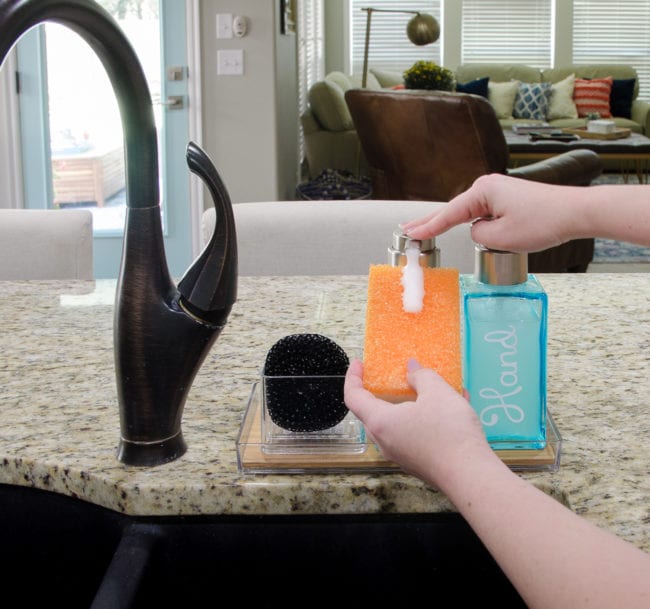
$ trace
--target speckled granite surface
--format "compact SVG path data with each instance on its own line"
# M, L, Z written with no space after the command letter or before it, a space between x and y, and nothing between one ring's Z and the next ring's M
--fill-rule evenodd
M182 429L190 449L180 460L147 470L122 466L115 458L119 429L112 349L113 282L2 282L3 297L0 306L0 398L2 405L0 436L0 483L32 486L80 498L129 515L351 513L453 511L445 497L403 473L276 475L240 474L237 465L236 440L249 393L268 349L279 337L296 332L323 332L344 346L362 345L366 277L308 278L241 278L238 299L227 325L198 374L185 407ZM541 276L549 297L549 406L564 441L560 471L520 474L588 518L650 552L650 274L588 274L568 276Z

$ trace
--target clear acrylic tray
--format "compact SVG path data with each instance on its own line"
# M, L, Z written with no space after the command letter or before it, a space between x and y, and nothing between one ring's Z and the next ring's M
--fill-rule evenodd
M306 474L341 472L358 472L387 473L401 471L396 464L385 459L374 444L367 440L364 428L360 421L350 412L340 424L330 429L316 432L290 432L278 427L269 419L265 409L263 385L263 377L253 383L237 441L238 470L243 473L266 474L273 473ZM500 458L512 469L518 471L557 471L560 464L562 439L549 413L547 419L547 443L544 449L495 450Z

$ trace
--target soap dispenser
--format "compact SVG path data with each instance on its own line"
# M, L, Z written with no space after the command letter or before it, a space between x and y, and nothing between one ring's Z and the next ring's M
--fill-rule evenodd
M436 247L435 238L431 238L423 240L415 240L403 233L402 229L398 228L393 231L391 246L388 249L388 264L398 267L407 265L407 249L413 247L418 248L420 252L418 257L420 266L436 268L440 266L440 250Z
M475 271L473 275L465 274L460 277L463 312L463 367L464 383L471 403L478 415L490 444L496 449L543 449L546 444L546 382L547 296L536 276L528 274L527 254L493 250L476 244L475 253Z

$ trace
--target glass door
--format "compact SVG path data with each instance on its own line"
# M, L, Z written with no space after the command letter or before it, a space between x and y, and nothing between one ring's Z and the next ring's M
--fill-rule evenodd
M114 92L101 62L84 40L66 27L50 22L24 36L18 46L18 70L21 76L20 98L25 207L61 209L88 208L93 214L94 238L94 269L96 278L116 277L119 271L126 207L125 174L122 125ZM167 258L172 276L178 276L189 266L191 255L191 223L189 199L189 174L185 160L185 150L188 140L188 98L186 56L185 3L177 0L98 0L114 17L131 42L143 67L153 99L159 142L161 206Z

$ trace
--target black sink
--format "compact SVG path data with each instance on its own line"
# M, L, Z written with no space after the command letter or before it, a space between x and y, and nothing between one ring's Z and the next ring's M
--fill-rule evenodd
M312 516L249 517L134 523L128 528L105 583L109 599L114 600L115 582L137 573L139 582L129 581L129 597L121 607L147 608L216 606L226 592L245 607L297 607L320 606L347 607L353 604L404 607L430 597L432 604L444 597L454 599L454 606L467 607L497 599L501 607L526 607L520 598L468 526L459 515ZM115 608L116 604L100 604L101 590L92 609Z
M452 598L454 606L465 607L488 601L504 608L526 606L466 523L458 514L135 518L124 516L82 501L28 488L0 486L2 550L1 576L12 590L19 590L25 607L63 604L69 608L115 609L215 607L231 596L243 606L276 607L334 606L347 607L354 603L405 606L428 598L433 606L442 598Z
M18 607L36 607L61 606L72 609L90 607L121 538L124 521L118 514L83 501L32 488L6 485L0 485L0 579L4 595L13 592L19 595Z

